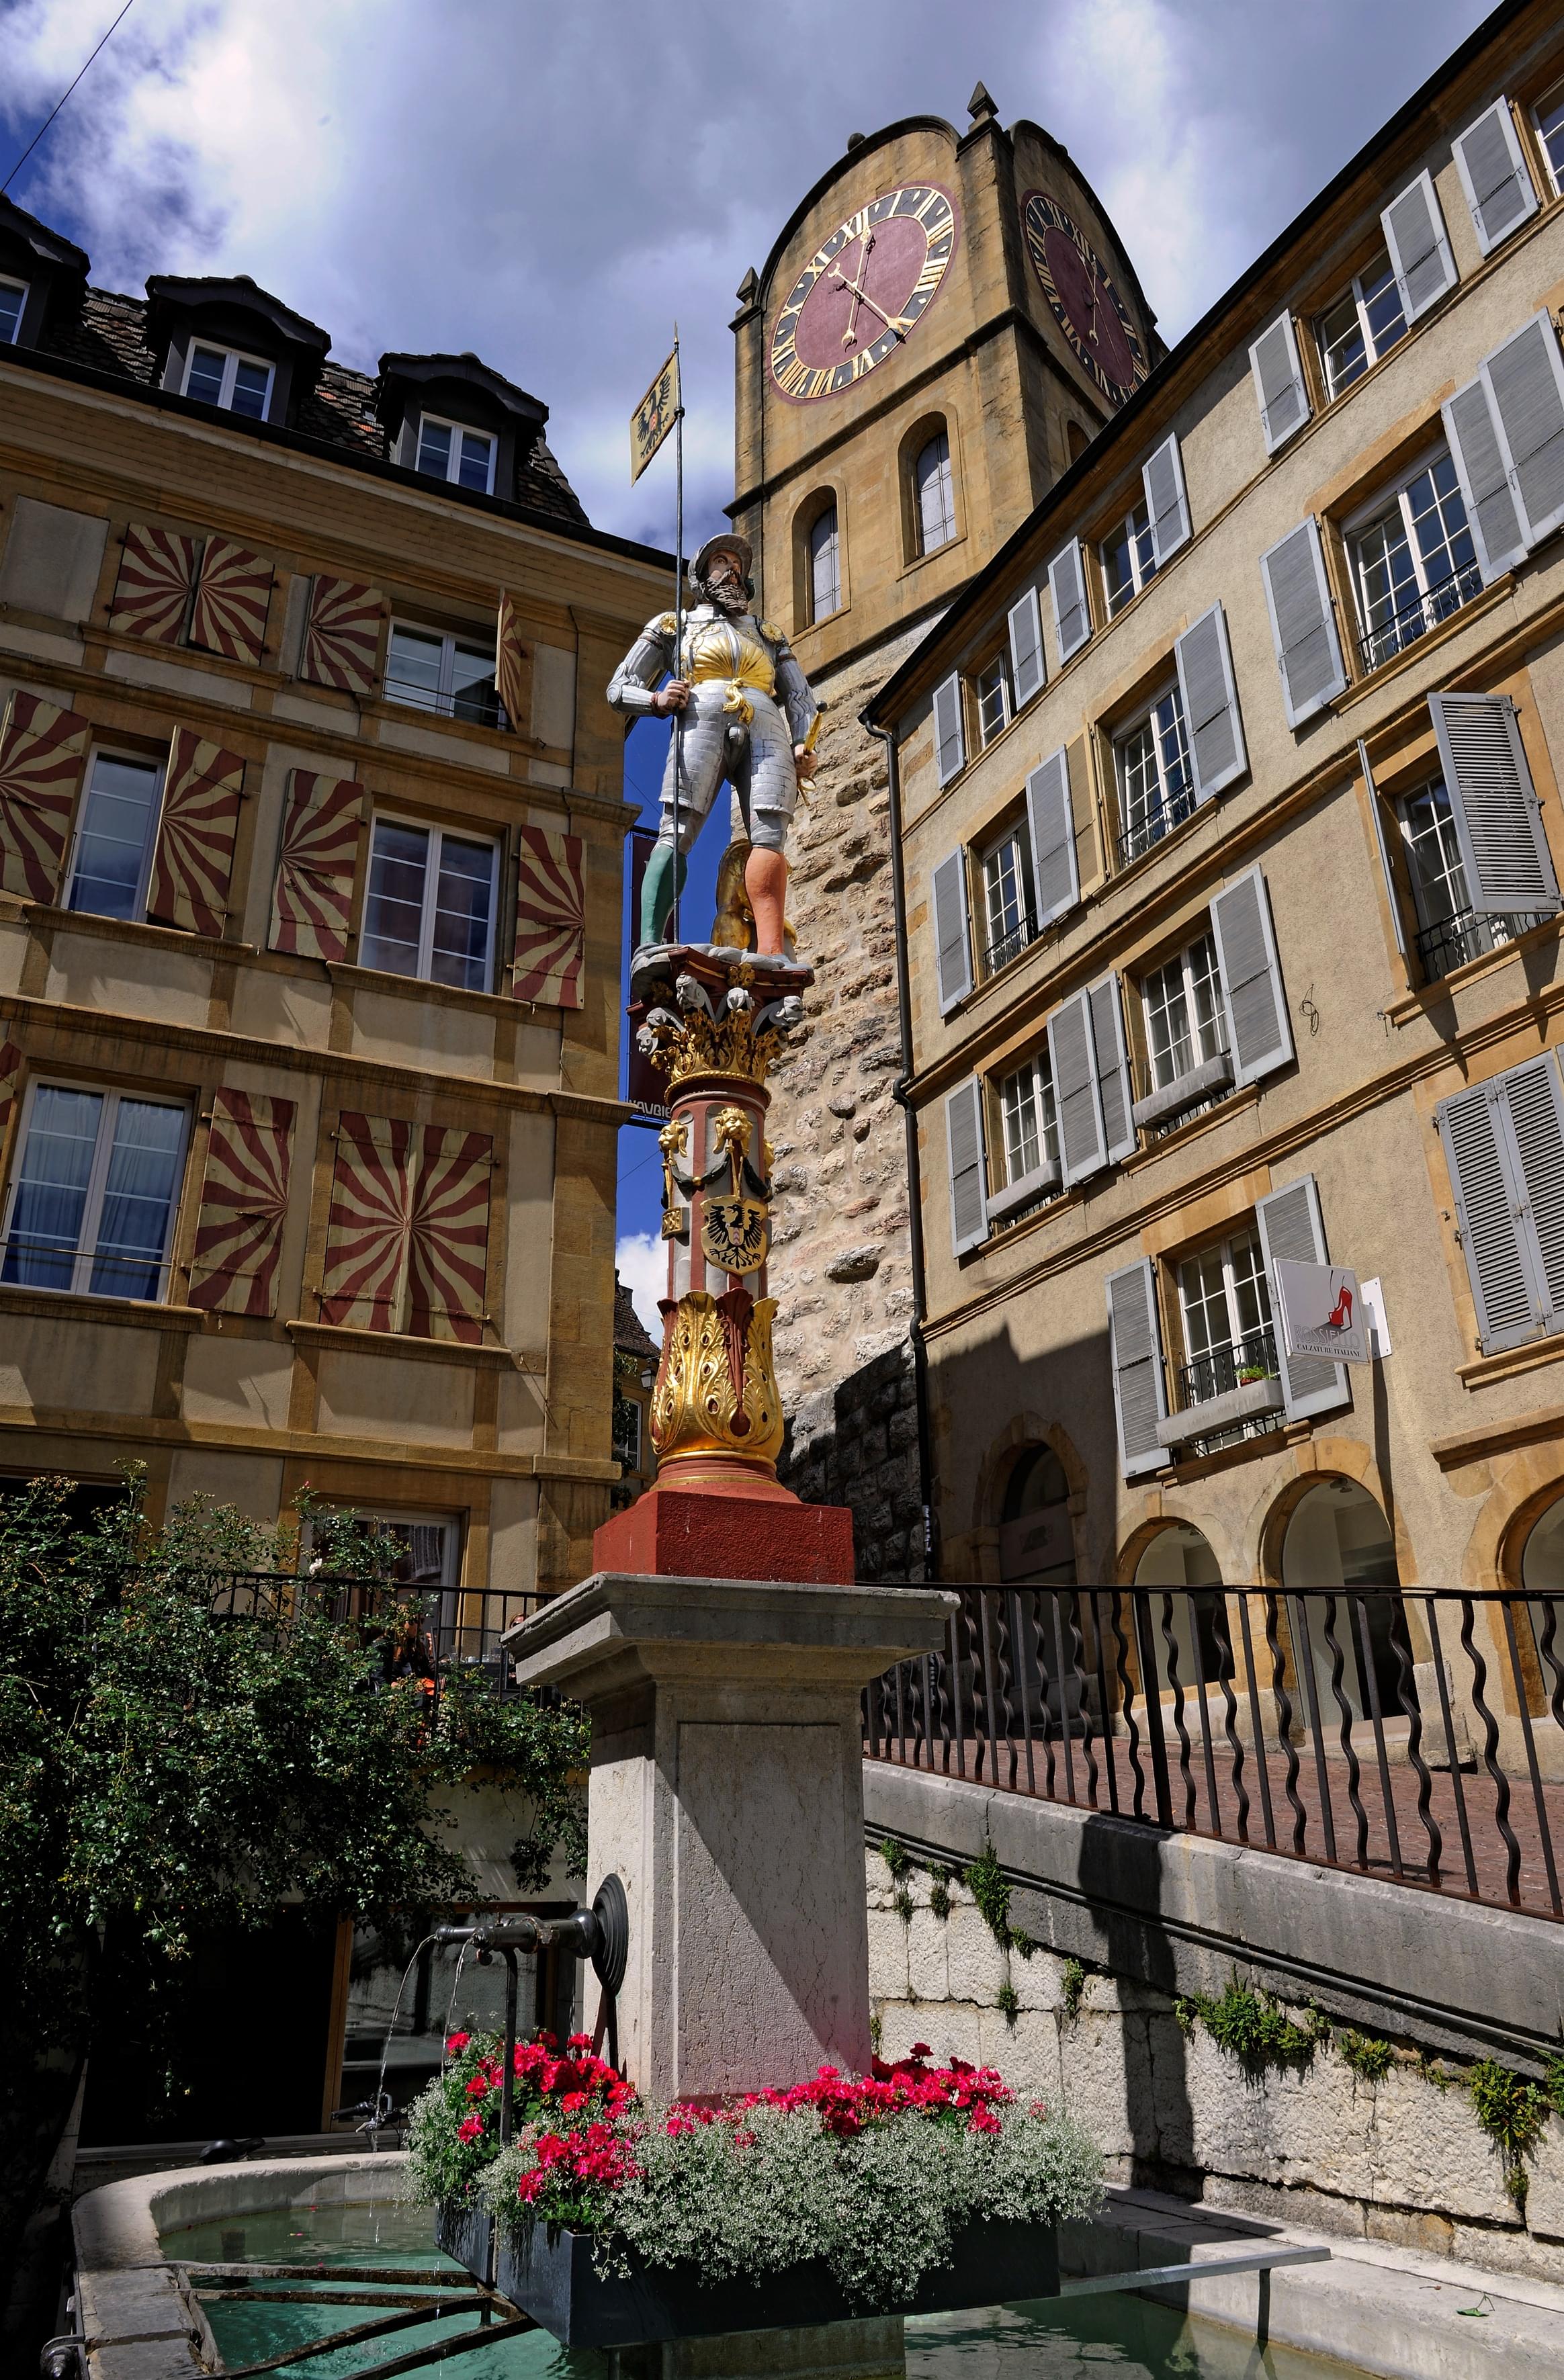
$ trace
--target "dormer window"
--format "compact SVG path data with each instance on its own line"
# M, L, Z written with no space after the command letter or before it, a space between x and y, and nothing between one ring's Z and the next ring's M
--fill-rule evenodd
M197 343L190 347L183 393L192 398L250 419L266 419L273 369L265 361L233 351Z
M490 434L426 414L420 419L416 468L421 473L484 493L492 493L496 441Z
M28 285L6 277L0 277L0 344L13 344L18 340L28 292Z

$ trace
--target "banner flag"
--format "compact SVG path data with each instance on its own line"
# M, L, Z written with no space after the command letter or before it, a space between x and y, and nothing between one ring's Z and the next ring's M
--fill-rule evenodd
M681 408L679 350L676 346L631 416L631 440L632 484L637 480L673 429Z

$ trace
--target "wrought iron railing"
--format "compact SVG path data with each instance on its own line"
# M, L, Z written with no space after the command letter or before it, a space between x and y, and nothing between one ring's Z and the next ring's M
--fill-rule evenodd
M1197 805L1194 787L1189 786L1167 798L1155 809L1118 836L1117 843L1120 867L1127 866L1143 856L1175 828L1193 814Z
M1039 929L1029 915L1025 915L1010 931L988 945L983 953L983 971L986 977L991 976L1006 966L1037 939Z
M1468 603L1483 589L1482 569L1474 562L1441 580L1385 620L1359 640L1363 667L1368 671L1376 669Z
M963 1587L941 1651L900 1664L865 1691L866 1755L1175 1831L1189 1832L1555 1920L1564 1918L1564 1594L1518 1598L1414 1588Z
M1175 1368L1174 1377L1179 1411L1196 1407L1226 1394L1254 1379L1279 1377L1274 1329L1268 1327L1239 1341L1197 1355L1191 1363Z
M1543 922L1548 913L1501 915L1478 914L1468 907L1421 930L1415 938L1417 955L1425 982L1440 979L1468 961L1484 954Z
M513 1666L500 1649L504 1631L537 1609L545 1598L534 1590L468 1589L378 1577L304 1573L298 1574L260 1572L225 1573L212 1583L212 1608L220 1616L252 1621L265 1630L281 1631L307 1609L319 1611L336 1623L357 1626L364 1645L370 1680L389 1684L404 1676L426 1674L436 1691L453 1667L482 1671L497 1693L510 1691ZM405 1614L414 1616L422 1643L398 1653L395 1635Z

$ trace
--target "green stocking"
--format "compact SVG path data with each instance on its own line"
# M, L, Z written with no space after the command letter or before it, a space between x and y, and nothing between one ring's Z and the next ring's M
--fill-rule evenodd
M675 898L673 873L674 854L671 845L659 843L649 856L642 883L639 941L642 946L664 941ZM677 860L677 892L682 896L687 871L686 858L680 854Z

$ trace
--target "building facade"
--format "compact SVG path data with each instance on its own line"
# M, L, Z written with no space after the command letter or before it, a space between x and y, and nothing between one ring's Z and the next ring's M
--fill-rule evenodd
M1557 1586L1564 1500L1564 977L1560 977L1564 403L1564 44L1554 12L1533 4L1501 9L1352 163L1139 388L881 691L868 716L895 735L932 1437L944 1576L975 1580ZM1287 1259L1347 1267L1381 1283L1382 1354L1368 1364L1290 1354L1278 1313L1277 1264Z
M386 355L374 380L330 362L328 335L249 281L151 279L144 302L93 290L79 249L0 201L0 1473L107 1478L127 1459L148 1465L151 1515L200 1490L272 1523L301 1490L378 1516L403 1539L406 1577L451 1592L563 1585L581 1575L612 1483L613 1236L623 832L622 730L602 695L615 660L668 586L666 558L592 529L542 438L548 408L470 356Z

